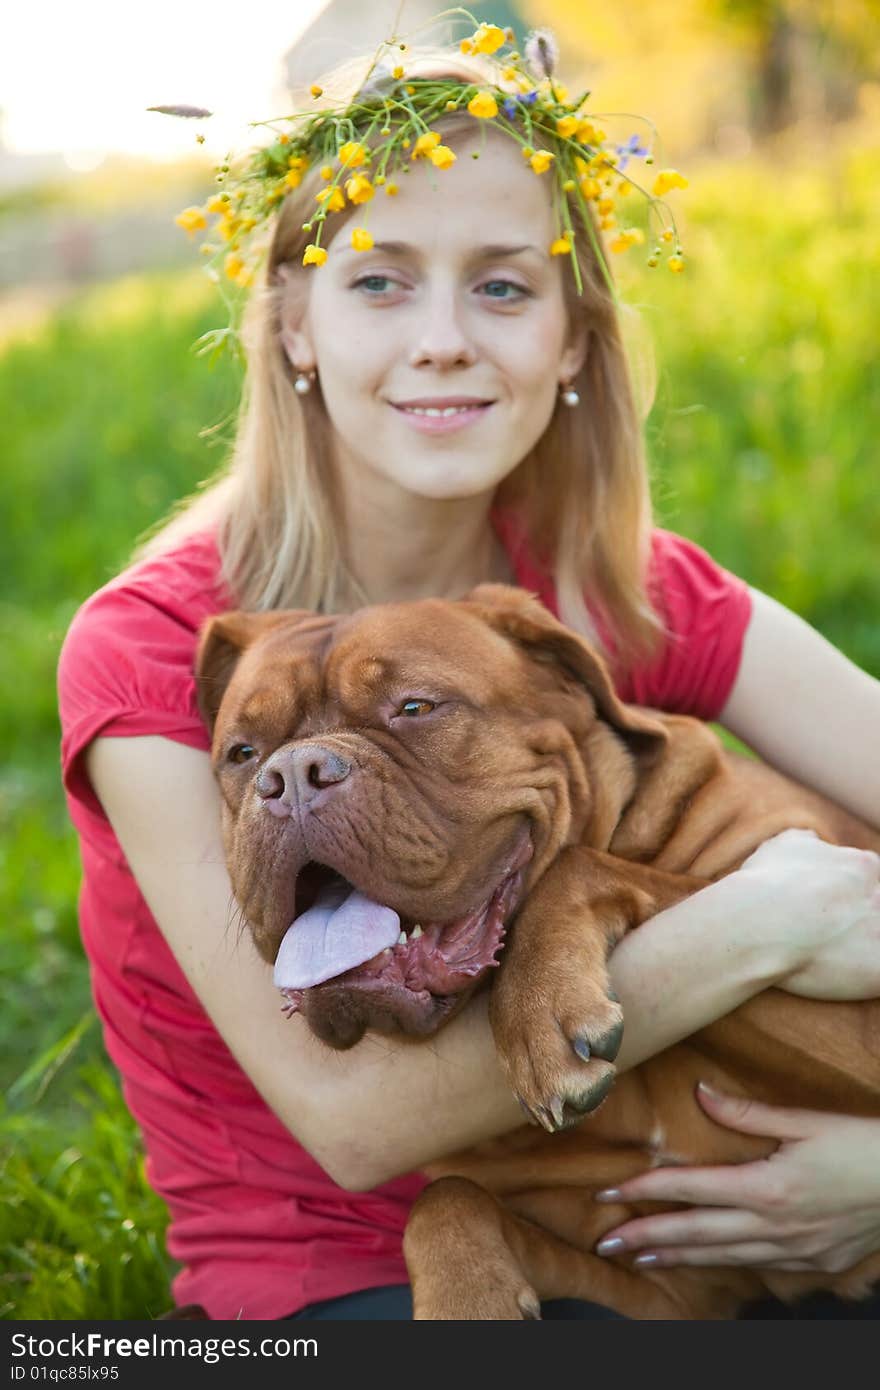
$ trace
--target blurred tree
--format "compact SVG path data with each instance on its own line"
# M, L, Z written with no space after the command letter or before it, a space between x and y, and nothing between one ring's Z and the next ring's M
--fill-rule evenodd
M637 5L610 7L599 0L521 0L529 24L553 27L561 43L566 80L594 88L600 110L611 106L650 112L678 157L697 147L713 143L726 152L727 141L746 148L749 135L770 135L803 118L818 123L847 119L857 112L862 84L880 81L880 0L761 0L643 0Z
M803 117L836 120L851 118L857 110L859 85L880 72L880 10L876 0L795 0L708 0L723 22L740 28L751 48L753 57L752 125L757 134L774 134Z

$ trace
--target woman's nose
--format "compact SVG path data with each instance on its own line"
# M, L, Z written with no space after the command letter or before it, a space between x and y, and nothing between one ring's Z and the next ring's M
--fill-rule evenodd
M426 296L413 348L413 361L418 362L427 359L446 364L460 361L473 362L475 355L475 349L470 335L463 321L464 311L458 292L447 284L441 284L432 288Z

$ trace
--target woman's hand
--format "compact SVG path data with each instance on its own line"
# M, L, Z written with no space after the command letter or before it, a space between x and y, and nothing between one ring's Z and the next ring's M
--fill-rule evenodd
M633 1219L607 1233L596 1249L600 1255L639 1251L636 1264L655 1268L673 1265L745 1265L785 1270L839 1272L850 1268L870 1253L880 1251L880 1119L866 1119L776 1107L715 1093L701 1083L696 1092L702 1107L713 1120L741 1132L779 1138L779 1147L768 1158L748 1163L711 1167L666 1167L650 1170L596 1197L608 1201L638 1199L695 1203L688 1209Z
M880 998L880 854L828 844L809 830L786 830L763 844L743 864L739 871L760 895L752 910L764 914L767 933L781 933L786 956L794 967L781 973L774 983L787 992L823 1000Z

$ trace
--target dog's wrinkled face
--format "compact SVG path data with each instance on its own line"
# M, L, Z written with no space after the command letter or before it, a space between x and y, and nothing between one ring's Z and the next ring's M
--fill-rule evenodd
M380 605L335 619L301 612L223 615L206 625L197 663L201 707L213 730L212 760L222 794L224 845L235 896L290 1008L302 1012L317 1035L338 1048L355 1044L367 1029L428 1035L451 1017L495 964L506 928L532 884L563 845L579 837L591 805L581 748L599 712L638 734L591 651L522 590L483 584L462 600Z

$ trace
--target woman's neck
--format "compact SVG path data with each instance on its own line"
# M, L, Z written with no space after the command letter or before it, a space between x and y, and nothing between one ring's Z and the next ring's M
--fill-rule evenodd
M371 603L413 600L426 597L459 598L482 581L516 583L506 552L495 531L490 516L491 498L436 500L412 499L421 505L404 508L394 516L362 499L357 509L348 507L348 561L354 578L362 585Z

